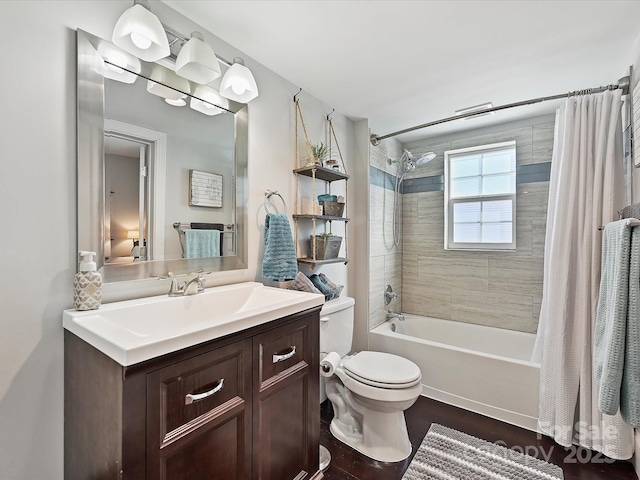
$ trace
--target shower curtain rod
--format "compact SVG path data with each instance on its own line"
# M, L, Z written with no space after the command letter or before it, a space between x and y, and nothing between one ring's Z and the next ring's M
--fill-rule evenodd
M452 121L501 110L553 100L574 96L598 93L608 90L622 89L622 93L625 95L629 93L630 77L626 76L619 79L617 84L610 85L581 90L572 91L567 93L544 97L540 97L528 100L493 107L478 111L453 116L441 119L380 136L373 134L370 137L370 141L376 147L382 140L413 131Z

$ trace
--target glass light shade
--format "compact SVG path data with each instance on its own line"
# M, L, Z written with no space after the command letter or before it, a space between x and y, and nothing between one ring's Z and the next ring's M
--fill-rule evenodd
M170 55L170 50L166 34L158 17L141 5L135 4L124 12L118 20L115 26L112 38L114 44L126 51L145 61L155 61Z
M216 79L221 75L221 71L218 61L212 48L203 41L202 35L198 32L193 32L190 39L179 52L176 61L176 73L185 78L199 84L207 84Z
M185 98L186 94L190 93L190 84L186 79L177 75L172 71L162 66L158 66L153 69L150 78L147 83L147 91L152 94L168 99L176 101Z
M228 101L220 96L220 95L217 91L210 87L201 85L196 88L190 102L190 107L195 110L206 115L213 116L225 112L224 108L228 108Z
M136 74L141 72L141 67L140 60L134 56L106 42L101 42L97 48L98 53L106 62L102 72L104 77L128 84L133 84L138 77Z
M240 103L247 103L258 96L258 90L256 82L250 70L242 64L241 59L234 59L234 63L229 68L226 72L221 82L220 89L220 95Z
M181 107L186 105L187 103L185 99L186 95L185 96L177 100L173 100L168 98L165 98L165 102L170 105L172 106Z

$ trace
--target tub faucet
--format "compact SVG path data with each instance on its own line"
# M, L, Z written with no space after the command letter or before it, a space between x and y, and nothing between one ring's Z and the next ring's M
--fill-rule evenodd
M167 295L171 297L193 295L204 292L205 279L204 275L212 272L202 273L204 271L200 270L184 275L179 276L187 276L196 274L198 275L185 282L180 282L177 277L173 272L168 272L166 276L159 276L158 279L170 279L171 281L170 289Z
M405 319L403 314L389 310L387 310L386 315L386 320L397 319L401 321L404 321Z

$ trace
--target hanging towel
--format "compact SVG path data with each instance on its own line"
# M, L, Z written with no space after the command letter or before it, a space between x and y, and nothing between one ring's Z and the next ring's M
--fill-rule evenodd
M621 390L620 408L622 417L628 424L634 427L640 427L640 307L638 303L640 299L640 227L632 228L629 276L629 298L627 318L624 363Z
M298 272L296 253L290 226L287 216L284 214L277 214L267 213L265 221L265 229L264 234L265 248L262 267L262 277L276 281L282 281L291 280L295 278Z
M609 223L605 228L602 247L602 269L594 335L594 357L593 361L595 380L598 387L598 406L603 413L613 415L617 413L620 405L620 392L624 365L629 286L629 278L631 230L626 220Z
M188 229L184 231L185 236L184 253L184 258L192 258L213 257L220 256L220 231L215 230Z

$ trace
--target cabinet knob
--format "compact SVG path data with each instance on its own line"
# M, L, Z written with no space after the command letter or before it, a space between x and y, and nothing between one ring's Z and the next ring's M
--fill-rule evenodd
M224 381L224 377L218 381L216 386L212 389L208 391L202 393L196 394L187 394L185 397L185 405L189 405L193 403L204 399L217 393L223 389Z

